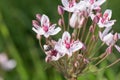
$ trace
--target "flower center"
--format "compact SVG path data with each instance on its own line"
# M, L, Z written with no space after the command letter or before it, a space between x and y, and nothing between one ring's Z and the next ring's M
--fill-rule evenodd
M51 50L51 55L53 56L57 56L57 53L59 53L55 50Z
M47 26L43 26L43 29L46 33L48 31L48 27Z
M66 48L69 49L70 48L70 44L68 43L66 43Z
M93 4L94 2L94 0L90 0L90 3Z
M69 8L73 7L75 2L74 0L70 1L69 2Z

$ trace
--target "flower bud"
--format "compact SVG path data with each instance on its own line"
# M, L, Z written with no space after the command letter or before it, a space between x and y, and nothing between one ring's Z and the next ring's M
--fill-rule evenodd
M32 20L32 24L35 28L39 28L39 22L35 20Z
M115 33L113 37L113 38L116 42L118 39L118 33Z
M109 46L106 50L106 51L108 54L112 53L112 46Z
M85 64L88 64L89 62L89 60L84 58L83 60Z
M36 14L36 18L39 22L41 19L41 14Z
M99 17L97 16L95 16L93 20L93 21L96 25L99 21Z
M94 31L94 26L92 24L89 29L89 30L92 34Z
M77 60L74 64L75 67L77 68L79 66L79 62Z
M64 14L64 10L62 6L58 5L58 13L59 15L63 15Z
M63 19L60 18L58 21L58 25L61 26L64 24Z
M39 41L42 37L41 35L37 34L36 37Z

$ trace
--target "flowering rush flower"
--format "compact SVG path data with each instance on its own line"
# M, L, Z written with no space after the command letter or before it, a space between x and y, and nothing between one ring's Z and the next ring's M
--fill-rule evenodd
M108 9L106 9L104 13L100 12L102 11L102 8L101 7L106 0L61 0L62 4L63 5L58 5L58 14L61 16L59 20L58 21L58 25L62 27L61 28L59 27L55 28L56 26L56 24L50 24L49 17L43 14L42 16L39 14L36 15L37 20L33 20L33 26L35 26L31 29L36 32L38 37L42 35L46 38L40 38L40 46L44 52L46 56L45 61L51 64L62 73L63 73L66 79L71 80L77 80L78 75L92 70L88 70L91 68L91 64L93 67L97 67L97 65L101 63L104 59L106 59L109 54L112 53L112 48L115 47L119 53L120 51L119 43L118 45L117 42L120 38L120 33L114 32L116 33L113 32L112 27L116 21L117 20L110 20L112 16L112 10ZM103 53L99 54L98 55L100 49L102 49L104 44L105 44L108 46ZM68 19L64 19L67 17L64 18L64 14L65 12L68 13ZM115 61L107 66L106 68L107 68L115 64L117 62ZM51 35L57 35L59 31L60 33L57 39L53 38L54 36ZM41 39L45 39L45 43L43 43L42 44ZM65 22L69 22L67 26ZM119 60L118 58L117 63ZM91 19L91 21L88 20ZM102 43L99 42L102 41ZM67 20L69 21L64 21ZM89 21L89 25L88 23Z
M56 43L55 48L56 50L62 53L66 53L70 58L72 55L72 53L77 52L75 51L79 51L78 50L83 48L83 43L78 40L75 41L71 39L71 37L69 33L68 32L64 32L62 36L62 39L58 39L60 40Z
M48 16L44 15L42 15L40 19L38 20L40 21L33 20L33 26L35 26L31 29L37 33L37 35L44 35L47 39L50 35L54 35L58 33L61 29L60 27L55 28L56 24L54 24L50 25L50 22ZM40 23L39 24L39 22L40 22Z
M2 68L3 69L7 71L9 71L15 68L16 66L16 61L12 59L9 60L7 55L4 53L0 53L0 65Z
M113 35L111 32L109 33L107 32L109 32L111 28L112 27L110 27L106 28L103 32L104 33L100 32L99 33L100 39L106 44L109 46L115 46L115 47L120 53L120 48L117 44L116 46L116 40L117 42L119 38L120 40L120 35L119 37L120 33L119 35L118 33Z

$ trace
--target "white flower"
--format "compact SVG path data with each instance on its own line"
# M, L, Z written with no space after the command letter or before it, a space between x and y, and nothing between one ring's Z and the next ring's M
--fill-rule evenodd
M62 3L64 7L63 9L69 12L74 12L75 11L75 7L77 4L75 0L62 0Z
M73 13L70 19L70 26L73 28L77 27L78 28L82 27L82 25L84 22L85 18L82 14L74 13Z
M78 40L76 41L72 40L70 34L68 32L64 32L62 36L62 39L58 39L60 40L56 43L55 48L58 52L64 53L68 55L70 58L72 55L72 53L77 51L82 48L83 48L83 43L82 43Z
M7 71L14 69L16 66L16 61L12 59L9 60L6 54L5 53L1 53L0 56L0 64L3 69Z
M40 25L33 22L33 26L35 26L31 29L34 31L39 35L43 35L47 38L51 35L55 35L62 29L59 27L55 28L56 24L50 25L50 23L49 19L46 15L42 15L41 19L40 20ZM37 24L37 28L36 26Z
M97 10L101 9L100 6L107 0L84 0L89 2L91 6L91 10Z
M110 20L112 15L112 11L108 9L104 12L104 13L102 17L100 17L98 24L100 28L107 27L111 27L113 25L115 25L113 24L117 21L115 20Z
M46 62L55 61L56 61L58 60L66 54L62 53L61 53L54 49L53 49L48 45L44 45L45 52L46 56L46 60L45 58Z
M114 43L116 43L116 41L114 39L114 35L112 33L108 33L111 29L113 27L109 27L107 28L102 32L104 33L100 32L99 31L99 36L102 41L109 46L114 46L120 53L120 47ZM120 37L117 38L120 39ZM119 33L118 35L120 35Z

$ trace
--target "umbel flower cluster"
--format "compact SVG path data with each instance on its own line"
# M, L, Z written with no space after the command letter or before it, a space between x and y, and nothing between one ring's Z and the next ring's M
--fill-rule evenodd
M37 38L39 41L42 49L46 55L45 61L51 64L52 65L59 71L63 74L66 79L71 80L77 80L77 77L81 74L85 72L88 68L90 64L92 64L96 66L109 56L112 52L113 47L114 48L119 52L120 52L120 48L116 43L120 38L120 34L112 31L112 27L116 21L117 20L111 20L112 12L112 10L108 9L105 10L103 14L102 12L101 5L107 0L61 0L62 4L63 5L58 5L58 14L59 14L61 18L58 21L59 28L56 24L52 24L49 19L47 15L43 14L44 15L38 14L36 14L36 20L33 20L32 22L33 26L32 30L37 33ZM98 54L98 51L105 45L107 46L104 52ZM54 40L53 37L54 35L58 35L56 34L61 35L59 39ZM107 66L107 68L113 65L119 61L120 61L119 59ZM64 16L66 16L65 12L66 14L67 12L68 19L65 19ZM41 41L42 39L45 40L45 43L42 43Z

